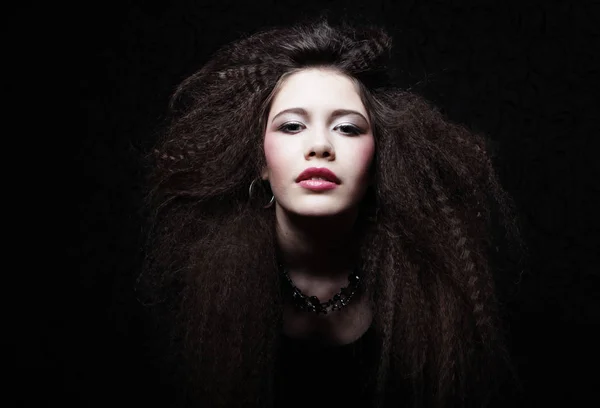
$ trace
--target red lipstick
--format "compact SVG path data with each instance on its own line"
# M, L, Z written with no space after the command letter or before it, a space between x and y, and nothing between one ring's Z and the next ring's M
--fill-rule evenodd
M297 177L296 182L300 184L303 187L311 190L318 191L328 190L336 188L340 181L332 171L326 168L319 168L313 167L305 170Z

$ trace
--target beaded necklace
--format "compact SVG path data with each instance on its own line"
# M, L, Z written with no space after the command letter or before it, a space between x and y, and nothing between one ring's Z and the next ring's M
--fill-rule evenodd
M292 296L292 301L297 308L303 311L313 312L319 314L326 314L332 311L340 310L347 305L356 293L362 279L353 271L348 275L348 285L344 287L336 294L332 298L325 302L321 302L317 296L307 296L298 288L294 284L285 268L280 264L280 268L291 288Z

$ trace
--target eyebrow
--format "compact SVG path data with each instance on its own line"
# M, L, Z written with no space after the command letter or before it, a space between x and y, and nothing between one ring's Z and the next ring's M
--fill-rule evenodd
M331 118L334 119L342 116L351 115L357 115L361 117L368 124L370 124L368 120L359 112L354 110L344 109L335 109L331 114ZM297 107L291 108L283 110L273 117L271 124L278 117L286 113L295 113L305 117L309 116L308 112L304 108Z

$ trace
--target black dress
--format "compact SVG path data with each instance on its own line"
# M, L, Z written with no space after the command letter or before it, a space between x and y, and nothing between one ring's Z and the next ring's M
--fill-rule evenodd
M371 403L374 382L372 358L374 354L375 338L374 329L372 325L359 339L350 344L338 346L332 345L324 345L315 341L295 339L282 335L276 370L275 384L276 390L275 407L318 407L322 406L331 407L368 407Z

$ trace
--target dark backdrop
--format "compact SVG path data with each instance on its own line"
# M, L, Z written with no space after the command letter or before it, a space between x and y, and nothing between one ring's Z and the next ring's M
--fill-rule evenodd
M596 352L598 317L597 203L591 198L598 193L596 151L592 145L599 133L596 125L598 58L598 10L589 2L471 2L477 6L451 1L370 1L359 7L340 1L298 1L276 2L184 1L155 3L127 0L113 6L97 2L79 6L68 19L68 39L75 61L71 68L79 93L77 103L85 123L69 141L71 170L78 177L73 200L77 231L66 240L67 255L77 268L68 278L70 290L58 288L42 340L43 364L23 374L27 380L38 377L47 387L36 397L28 392L20 396L23 402L39 399L99 406L108 404L161 405L168 394L161 389L161 373L147 344L148 325L131 289L140 266L139 208L141 174L137 158L155 140L155 130L164 116L169 95L180 81L200 67L219 46L264 26L288 24L327 7L335 20L340 14L361 15L367 20L385 26L395 39L395 61L404 70L407 86L418 84L418 89L445 111L450 118L488 134L498 149L496 164L502 180L519 207L530 252L530 270L522 276L519 292L510 306L511 349L525 389L523 406L572 406L599 401Z

